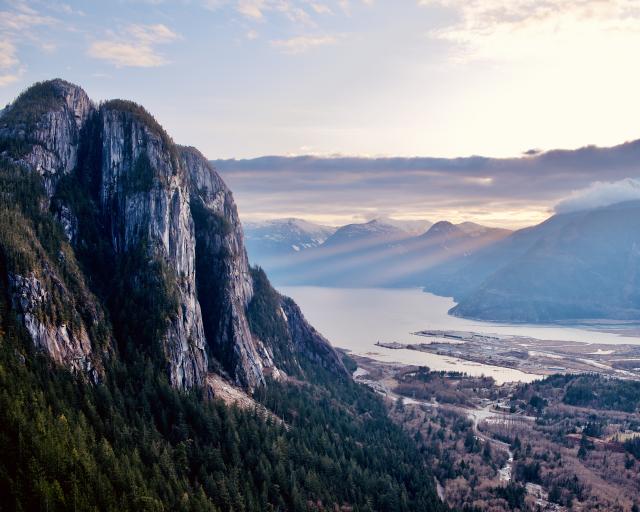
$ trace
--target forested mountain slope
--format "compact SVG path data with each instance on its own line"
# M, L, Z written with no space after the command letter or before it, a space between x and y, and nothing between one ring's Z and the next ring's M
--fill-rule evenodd
M309 325L295 303L275 292L261 269L250 269L233 196L207 161L194 148L178 147L143 107L120 99L95 105L81 88L58 79L34 85L15 100L0 116L0 510L330 510L343 506L358 510L438 510L442 507L434 492L430 473L414 443L388 420L382 401L372 392L353 383L342 360L326 340ZM232 407L216 399L219 390L208 383L222 380L256 406Z
M446 262L425 278L427 290L455 297L459 304L451 312L459 316L501 321L541 322L592 319L636 320L640 317L640 232L637 227L640 214L640 201L629 201L603 207L555 215L541 224L515 232L510 236L467 257Z

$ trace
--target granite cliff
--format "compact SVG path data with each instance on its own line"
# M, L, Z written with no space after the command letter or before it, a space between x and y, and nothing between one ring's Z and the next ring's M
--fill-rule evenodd
M297 358L312 355L317 364L344 375L345 369L328 342L311 328L292 301L275 293L266 314L286 319L284 331L260 337L261 320L251 319L252 303L259 301L254 290L254 272L249 268L241 227L232 194L208 161L194 148L177 146L150 114L137 104L117 99L96 105L81 88L60 79L33 85L2 112L0 119L0 151L6 186L21 192L25 179L32 188L30 194L4 196L3 222L15 221L15 233L5 229L1 238L3 286L10 305L35 344L60 364L99 380L105 361L125 351L156 350L173 387L185 389L204 385L208 372L216 372L250 392L263 384L267 375L277 378L304 371ZM39 222L49 225L49 235L39 228ZM29 252L29 259L11 256Z

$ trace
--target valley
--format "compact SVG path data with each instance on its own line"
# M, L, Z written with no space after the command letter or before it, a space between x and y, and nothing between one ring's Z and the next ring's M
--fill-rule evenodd
M451 301L415 290L309 288L288 287L285 291L295 297L321 332L327 333L358 366L351 368L355 381L367 385L386 400L389 416L417 442L433 470L437 492L446 504L466 510L536 510L561 512L573 510L607 510L623 512L636 511L636 497L640 491L640 377L636 361L640 361L640 343L632 324L547 325L498 324L466 320L447 315Z
M516 509L553 511L590 510L636 511L640 472L640 419L638 399L640 384L622 380L611 380L598 375L576 376L554 375L530 384L512 383L497 385L493 379L468 376L455 372L435 372L423 367L384 362L352 355L358 366L354 374L356 380L371 387L387 401L390 416L418 442L433 468L439 494L447 504L469 510L507 511ZM616 395L624 395L625 399L615 399Z

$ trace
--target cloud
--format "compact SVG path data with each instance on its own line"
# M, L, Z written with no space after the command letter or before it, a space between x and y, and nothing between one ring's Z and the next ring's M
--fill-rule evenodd
M133 24L128 27L128 31L134 38L143 43L151 45L171 42L177 39L178 35L166 26L162 24L146 25Z
M157 67L167 64L166 58L156 53L151 47L134 43L123 43L115 41L105 41L92 42L87 53L92 57L109 61L117 67Z
M46 52L50 52L54 49L50 43L45 43L40 40L37 28L45 26L49 27L57 24L58 20L52 17L41 14L22 1L12 2L13 10L0 10L0 88L19 80L25 71L25 66L21 64L18 54L18 46L20 42L26 41L34 43Z
M0 40L0 87L5 86L18 80L21 76L23 72L23 68L19 67L19 61L17 57L17 50L14 44L8 40Z
M6 74L0 74L0 87L8 85L20 79L22 74L22 71L17 72L19 73L11 74L12 73Z
M305 8L310 7L313 12L320 13L322 9L322 4L296 0L204 0L202 5L207 9L214 11L227 7L230 7L246 18L255 21L263 21L267 13L278 13L283 15L293 22L309 24L311 21L310 15Z
M235 11L248 18L255 20L261 20L263 17L263 12L268 6L267 1L263 0L204 0L202 4L205 8L212 11L216 11L223 8L231 6Z
M247 17L255 19L261 19L263 16L263 12L262 12L265 7L265 0L240 0L237 4L237 11Z
M206 9L213 11L215 11L222 8L230 3L229 0L203 0L201 5Z
M162 24L149 25L131 24L119 35L113 34L107 39L94 41L87 50L87 54L92 57L110 62L117 67L139 67L146 68L163 66L168 63L167 59L157 51L156 46L172 42L179 38L178 34Z
M16 47L11 41L7 40L2 40L0 43L0 69L4 70L16 66L19 62L16 56Z
M311 9L318 14L333 14L333 12L331 8L327 5L323 3L315 2L311 2Z
M453 10L458 19L448 26L432 31L429 36L453 43L459 48L458 57L464 60L477 59L520 60L527 58L562 58L566 55L580 55L587 60L593 50L604 52L629 42L629 37L640 38L640 3L634 0L417 0L420 6L440 6Z
M43 15L33 9L23 2L19 2L15 4L15 11L0 11L0 28L3 32L10 31L17 32L33 28L39 26L50 26L56 24L57 20L52 17Z
M272 40L271 45L285 53L294 55L303 53L313 48L335 44L338 39L334 36L299 36L287 39L277 40Z
M350 219L382 214L435 220L447 218L453 221L473 220L490 225L513 228L540 222L549 216L557 203L571 196L572 191L582 189L599 180L618 181L638 174L638 162L640 158L640 141L609 148L586 147L578 150L558 150L519 158L499 159L480 157L456 158L373 158L351 157L264 157L255 159L214 161L214 165L234 191L234 195L245 218L303 217L308 219L324 217L325 221L342 223ZM612 193L607 196L623 200L632 196Z
M640 179L627 178L622 180L613 182L594 182L586 188L572 193L569 197L561 201L556 205L555 210L558 213L566 213L603 207L627 201L640 200Z

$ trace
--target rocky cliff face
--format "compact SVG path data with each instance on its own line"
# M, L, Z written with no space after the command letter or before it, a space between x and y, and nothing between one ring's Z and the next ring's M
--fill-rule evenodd
M24 215L8 209L2 204L0 218L0 291L2 304L10 304L13 313L21 322L36 347L48 353L57 363L87 375L94 383L102 376L104 360L111 355L112 341L104 311L100 303L88 288L78 266L72 250L62 235L57 238L55 233L42 243L33 237L34 230L26 221ZM6 194L11 194L11 182L7 179L6 170L0 166L1 187ZM37 203L44 197L27 188L27 195ZM40 218L36 229L49 227L45 219Z
M97 359L121 346L129 350L144 337L160 349L171 384L181 389L202 385L212 368L250 391L263 384L266 376L283 377L283 354L274 348L275 340L263 340L251 329L247 311L255 293L244 244L242 231L232 194L206 159L195 149L177 147L155 120L140 105L120 100L109 101L96 108L80 88L59 80L40 84L22 94L0 118L0 146L2 161L20 165L26 175L35 171L41 176L44 192L38 215L49 215L66 238L57 245L70 243L84 257L83 276L70 247L69 256L77 272L60 274L42 257L33 272L14 272L8 263L6 282L11 303L37 347L47 351L56 362L99 378ZM315 333L292 302L287 302L288 339L306 341L288 347L302 357L310 357L320 365L343 367L331 346ZM95 340L95 325L101 321L103 302L116 324L125 322L130 328L115 328L115 336ZM54 293L76 313L76 323L62 322L47 307ZM92 250L97 250L110 269L94 269ZM284 315L285 308L273 306L265 315ZM84 285L85 280L102 291L93 295ZM75 275L75 286L68 285L69 275ZM7 234L6 245L13 243Z
M264 369L271 371L275 368L272 354L260 339L252 334L248 323L246 311L253 294L253 289L241 226L232 194L207 160L195 148L181 148L180 157L189 177L192 210L196 227L196 263L198 267L198 295L204 310L206 335L213 352L236 382L251 389L264 382Z
M164 349L169 362L171 383L179 387L190 387L202 384L207 368L204 331L200 307L196 297L194 224L190 212L188 189L188 175L178 159L176 148L159 126L155 126L138 106L125 102L115 101L102 106L99 113L102 138L100 205L108 227L112 246L117 256L136 250L143 244L150 257L167 263L177 288L179 306L175 315L171 317L163 342Z

